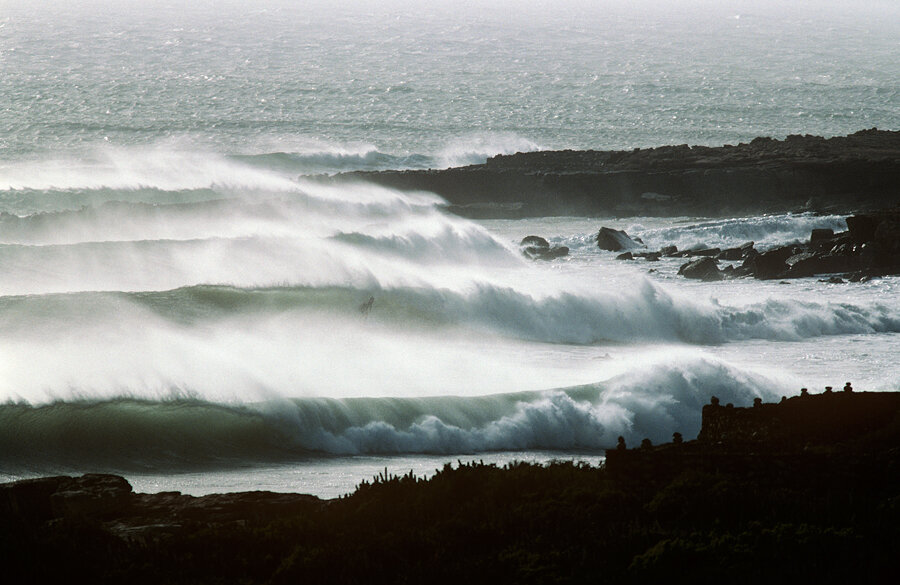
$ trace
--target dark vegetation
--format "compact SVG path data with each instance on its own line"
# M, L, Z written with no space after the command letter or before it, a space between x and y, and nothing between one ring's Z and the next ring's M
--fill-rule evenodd
M640 448L609 450L603 469L565 461L542 466L520 463L501 468L474 462L446 466L429 479L382 474L342 499L326 501L310 496L259 492L192 497L176 493L134 494L124 478L106 475L46 478L0 485L0 545L3 583L334 583L850 583L897 583L900 576L900 396L895 393L852 393L848 386L846 392L803 396L746 409L713 403L704 408L704 427L698 440L653 446L646 440Z

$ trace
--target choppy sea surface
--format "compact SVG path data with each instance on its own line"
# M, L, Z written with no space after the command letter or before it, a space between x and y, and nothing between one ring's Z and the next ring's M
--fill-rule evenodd
M812 228L845 229L844 217L805 214L732 218L546 218L474 222L448 214L433 193L404 193L370 185L325 186L308 176L356 169L437 168L481 162L493 154L553 148L626 148L685 143L717 145L796 133L832 136L871 127L900 129L900 8L894 3L684 1L630 3L443 3L266 2L254 4L85 1L52 6L12 1L0 11L0 481L53 473L120 472L140 491L179 490L193 494L259 489L339 496L380 471L428 473L448 462L575 459L596 463L621 434L631 443L697 434L700 408L713 395L739 406L851 381L858 390L900 390L900 278L884 278L856 284L827 284L815 279L699 283L677 277L678 260L621 262L591 240L601 225L625 230L652 248L754 245L759 249L808 238ZM517 243L528 234L571 248L568 258L534 263L521 255Z

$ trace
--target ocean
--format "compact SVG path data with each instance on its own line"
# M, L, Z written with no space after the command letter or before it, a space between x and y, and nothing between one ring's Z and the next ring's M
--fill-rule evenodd
M622 262L592 240L601 225L625 230L651 248L756 245L757 249L808 239L812 228L846 229L843 215L790 214L732 218L545 218L473 221L448 214L435 194L317 181L313 176L355 170L443 168L479 163L496 154L551 149L625 149L673 144L733 145L759 136L840 135L871 127L900 130L900 6L895 2L771 2L683 0L668 2L331 2L86 1L52 4L11 0L0 12L0 481L55 474L120 473L142 492L176 490L193 494L264 489L337 497L382 471L426 475L448 463L572 460L598 464L620 434L631 444L695 436L710 396L742 406L851 382L860 391L900 391L900 277L853 284L742 279L704 284L677 276L680 260ZM530 234L570 248L569 257L539 263L523 257L518 242Z

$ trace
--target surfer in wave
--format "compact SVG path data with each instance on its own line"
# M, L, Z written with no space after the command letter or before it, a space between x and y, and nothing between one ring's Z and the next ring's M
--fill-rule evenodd
M360 313L365 317L368 317L374 303L374 296L370 296L368 300L360 305L359 308Z

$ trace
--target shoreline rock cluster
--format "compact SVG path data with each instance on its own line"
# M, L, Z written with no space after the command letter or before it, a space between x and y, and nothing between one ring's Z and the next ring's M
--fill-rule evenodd
M900 131L888 131L872 128L841 137L789 136L782 141L762 136L747 143L717 147L678 145L628 151L544 151L495 156L480 165L434 170L360 171L318 178L324 182L365 181L402 190L425 190L446 198L450 212L473 218L513 218L551 216L730 216L808 211L836 213L853 213L884 208L898 203L900 179Z
M834 283L866 281L874 277L900 274L900 207L871 213L854 215L847 218L847 231L836 233L829 229L813 229L808 242L780 246L761 252L754 247L754 242L747 242L737 247L722 250L718 248L679 251L676 246L665 246L657 251L634 252L644 244L631 239L625 232L602 227L596 238L599 248L610 251L628 250L617 256L618 260L632 260L642 258L648 261L657 261L663 258L691 258L679 268L678 274L688 278L709 281L746 277L761 279L787 279L826 275L833 275L828 281ZM732 262L720 268L719 261Z

